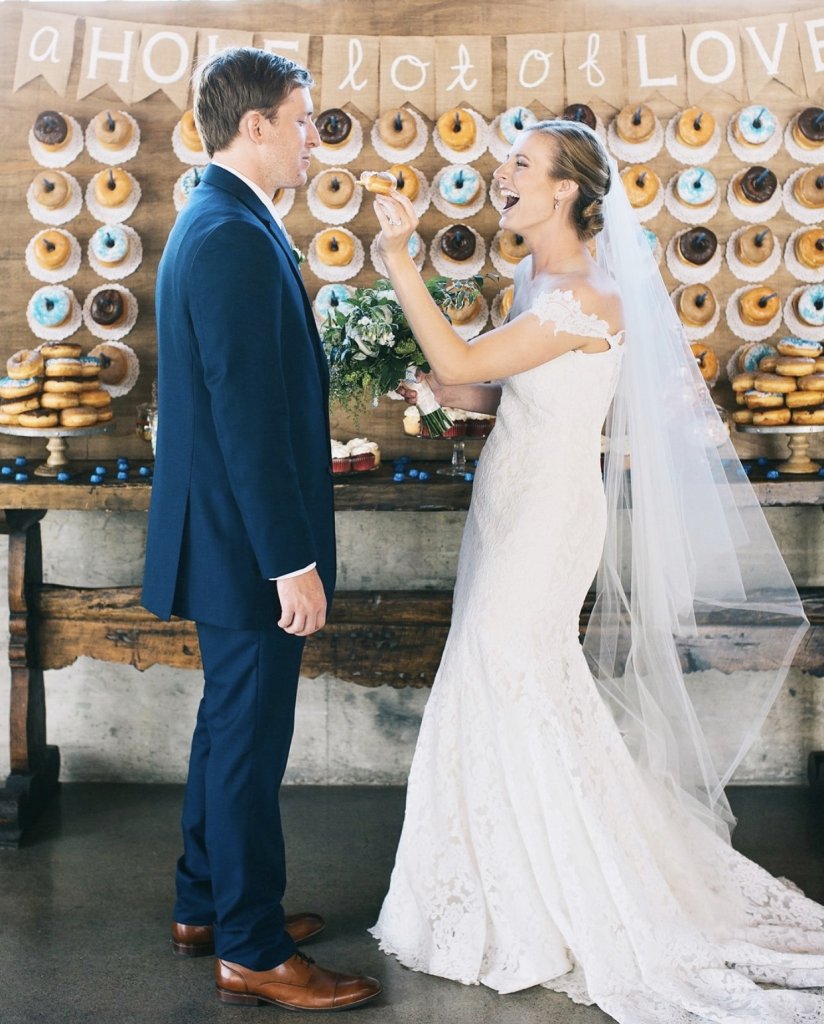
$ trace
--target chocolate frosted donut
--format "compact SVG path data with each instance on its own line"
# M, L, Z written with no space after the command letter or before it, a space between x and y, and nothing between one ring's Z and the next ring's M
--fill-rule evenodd
M447 229L441 237L440 246L444 255L454 261L465 261L474 255L476 247L476 238L470 229L457 225L453 225Z
M797 125L800 132L804 138L817 145L824 143L824 109L817 107L808 107L799 114L797 120Z
M64 142L68 134L68 124L63 115L56 111L48 110L40 113L36 118L33 130L34 136L37 141L46 145L58 145Z
M699 266L703 266L711 260L717 249L717 238L713 231L705 227L696 227L685 232L678 238L678 250L684 261Z
M330 108L319 115L316 121L316 126L322 143L335 146L343 143L349 136L352 124L350 116L339 108Z
M91 317L98 324L102 326L114 326L124 315L124 302L121 293L116 289L103 289L95 295L91 305Z
M738 181L740 190L746 200L752 203L764 203L772 197L777 187L777 178L773 171L761 166L753 166L743 173Z
M592 109L588 106L584 104L572 104L566 107L560 119L563 119L583 123L595 131L597 123L596 117Z

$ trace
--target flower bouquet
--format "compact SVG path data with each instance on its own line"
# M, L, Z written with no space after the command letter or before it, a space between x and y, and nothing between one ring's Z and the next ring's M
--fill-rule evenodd
M321 327L321 336L330 366L330 396L345 406L362 406L368 398L375 404L380 397L393 392L401 380L418 391L418 406L422 423L433 437L441 436L451 425L451 420L441 407L427 383L416 379L417 369L429 372L429 365L387 280L381 278L371 287L359 288L345 303L329 312ZM427 289L448 320L450 310L463 308L477 300L483 279L478 277L460 281L438 276L426 282Z

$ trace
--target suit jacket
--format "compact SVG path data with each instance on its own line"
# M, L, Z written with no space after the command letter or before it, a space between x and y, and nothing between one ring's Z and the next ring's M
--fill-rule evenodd
M270 580L316 562L329 598L334 587L335 543L328 410L328 368L306 293L288 242L259 199L239 178L218 166L209 166L171 231L157 272L156 305L158 340L158 433L144 575L143 604L162 619L175 615L227 628L256 629L272 626L280 615L276 587Z

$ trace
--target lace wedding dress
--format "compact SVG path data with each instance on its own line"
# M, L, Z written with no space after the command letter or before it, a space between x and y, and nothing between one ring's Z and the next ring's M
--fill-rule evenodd
M405 820L388 894L373 930L382 948L413 969L507 993L538 985L568 994L575 1002L597 1005L621 1024L795 1024L824 1021L824 995L798 989L824 986L824 909L742 856L669 797L632 759L589 671L578 637L578 615L600 561L607 516L599 463L600 431L616 386L622 355L621 336L609 336L607 324L583 313L572 293L519 285L513 316L527 309L566 332L605 340L610 347L596 354L574 351L504 381L497 422L480 459L460 554L452 626L423 720L409 780Z

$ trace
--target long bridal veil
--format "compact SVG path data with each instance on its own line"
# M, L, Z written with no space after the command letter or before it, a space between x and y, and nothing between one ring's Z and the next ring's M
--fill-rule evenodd
M623 299L626 334L621 377L606 427L605 486L609 510L606 540L584 650L601 691L635 759L689 809L726 838L734 821L723 789L754 739L777 695L808 623L797 591L773 537L756 496L703 381L647 241L628 202L614 161L610 159L613 184L604 200L605 227L597 241L597 260L617 282Z

